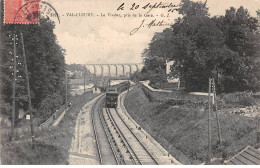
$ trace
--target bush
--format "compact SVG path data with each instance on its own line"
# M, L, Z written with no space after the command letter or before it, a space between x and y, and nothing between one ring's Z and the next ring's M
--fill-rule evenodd
M16 164L26 165L33 164L31 165L39 164L37 165L44 164L56 164L54 165L62 164L67 158L65 151L63 148L55 146L51 144L41 143L37 143L34 149L32 149L31 144L30 142L22 142L22 143L10 145L11 146L5 146L3 150L5 151L5 153L2 157L2 164L9 165L18 165Z
M241 98L239 101L239 104L245 106L250 106L255 105L255 101L253 97L243 97L245 98Z
M143 81L148 80L149 80L149 74L148 73L144 73L137 71L136 72L130 75L130 79L135 82Z
M218 97L217 97L216 101L217 103L218 109L222 109L226 107L226 104L224 100Z
M1 110L1 114L3 115L10 116L10 112L12 108L10 104L6 102L1 98L0 100Z
M45 120L51 116L56 110L60 108L60 107L63 103L63 99L60 94L54 93L54 94L47 96L41 103L40 107L37 112L36 115L40 117L43 120Z
M237 92L225 94L220 95L220 96L224 101L227 104L235 104L233 103L245 106L250 106L255 104L255 102L253 98L252 92L244 91L246 92Z

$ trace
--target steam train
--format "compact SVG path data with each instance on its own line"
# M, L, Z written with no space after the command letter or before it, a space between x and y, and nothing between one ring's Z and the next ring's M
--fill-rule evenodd
M116 85L110 86L107 88L106 93L105 106L108 108L116 108L118 104L118 97L120 93L124 91L129 89L130 87L130 82L128 81L126 81Z

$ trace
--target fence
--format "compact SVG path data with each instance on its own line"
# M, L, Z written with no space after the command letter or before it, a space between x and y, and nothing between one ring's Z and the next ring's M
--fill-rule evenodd
M40 127L47 127L53 124L53 123L56 119L57 117L61 115L64 110L65 112L65 109L64 104L59 110L54 113L44 122L38 125Z

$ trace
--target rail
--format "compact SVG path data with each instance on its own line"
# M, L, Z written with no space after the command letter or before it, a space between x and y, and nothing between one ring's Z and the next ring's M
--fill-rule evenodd
M146 148L137 137L125 122L118 113L117 109L115 109L115 112L117 113L115 113L119 118L127 129L133 136L141 146L148 155L157 166L158 164L158 162L156 160ZM114 120L112 115L110 113L112 120L113 118L113 121L118 129L121 133L123 136L123 134L121 130ZM138 160L140 164L143 164L140 160L136 154L133 149L132 149L134 153L134 154ZM130 144L128 142L128 145L132 148ZM126 139L125 135L124 138L125 139Z
M129 127L118 113L117 109L115 109L116 112L119 117L124 124L133 135L141 145L148 154L157 165L159 165L155 158L151 155L151 154L145 147L133 132Z
M96 146L97 148L99 161L101 165L106 164L111 164L110 160L108 163L107 157L106 150L103 150L102 145L104 146L104 143L107 143L109 147L109 149L112 154L116 164L120 164L120 162L118 159L118 154L120 158L120 152L117 153L114 149L114 148L116 145L114 147L110 139L109 132L108 133L109 128L107 126L103 117L102 116L102 111L101 107L104 102L105 94L104 94L100 96L94 103L91 110L91 117L95 140L96 142ZM103 130L102 133L97 131L100 131L101 128ZM104 139L99 139L101 138L98 136L100 136ZM96 115L94 114L95 112L96 114ZM104 154L104 156L101 155Z
M119 161L117 156L117 152L115 151L110 138L108 137L110 137L109 134L108 129L109 131L109 129L105 120L104 115L101 114L104 114L100 111L102 110L99 110L99 115L101 120L102 126L108 139L110 146L112 150L113 154L115 157L116 161L119 166L120 162L121 161ZM124 161L123 163L125 164Z
M97 143L97 148L99 159L100 164L102 165L102 157L100 149L98 137L97 138L97 133L95 125L94 117L94 113L96 109L97 104L99 100L103 97L105 96L103 95L104 96L100 96L97 100L97 101L95 101L92 107L91 112L92 124L95 137L96 145Z
M135 160L134 159L135 156L136 160L140 163L138 164L142 164L140 160L138 158L136 154L129 143L126 138L122 132L119 128L114 119L111 115L110 110L109 108L106 108L106 112L111 120L111 121L118 131L125 141L131 151L132 151L133 155L130 153L132 160L134 163L135 164L137 164Z

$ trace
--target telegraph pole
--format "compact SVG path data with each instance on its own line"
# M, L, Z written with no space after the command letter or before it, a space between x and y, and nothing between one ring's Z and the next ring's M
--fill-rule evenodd
M31 133L32 144L32 148L34 148L35 144L33 123L33 118L32 111L31 98L30 91L29 78L28 74L27 63L25 53L24 43L23 36L22 32L20 30L21 40L23 53L24 61L25 74L26 78L27 91L28 99L29 108L30 116Z
M66 91L65 100L65 111L67 108L68 103L67 96L67 91L68 93L67 88L68 88L67 84L68 86L67 79L67 75L65 71L65 80L66 84L65 82L66 87Z
M217 121L218 133L219 142L220 146L222 142L221 136L221 133L219 120L218 111L216 97L216 91L215 84L216 86L214 78L212 79L213 83L213 87L214 101L216 116Z
M257 125L257 133L256 131L257 137L257 143L259 143L260 145L260 117L259 113L256 117Z
M14 65L14 70L13 74L14 76L13 80L12 93L12 119L11 134L11 140L14 140L14 133L15 117L15 98L16 92L15 94L16 82L16 70L17 72L16 65L16 36L14 33L13 37L12 41L13 39L14 49L14 54L13 52L14 58L13 57Z
M85 101L85 84L86 82L85 79L86 81L85 77L86 79L85 74L85 70L83 71L84 79L84 103Z
M207 163L210 164L211 164L211 119L210 110L211 94L211 80L209 77L209 84L208 99L208 158Z

